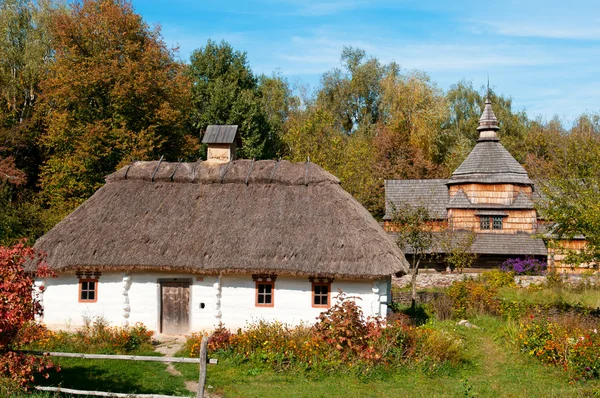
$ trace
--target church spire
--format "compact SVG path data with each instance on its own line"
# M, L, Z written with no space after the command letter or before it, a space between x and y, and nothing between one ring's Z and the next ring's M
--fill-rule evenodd
M489 82L488 85L488 94L486 98L485 105L483 112L479 120L479 125L477 129L480 133L479 141L499 141L498 137L496 133L499 129L498 120L495 115L492 108L489 92Z

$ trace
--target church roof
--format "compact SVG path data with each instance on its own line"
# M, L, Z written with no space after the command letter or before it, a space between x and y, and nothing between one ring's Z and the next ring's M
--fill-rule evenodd
M456 169L446 184L450 185L454 184L471 183L497 184L502 183L533 185L533 181L529 179L527 172L507 150L503 146L499 141L496 132L499 128L497 123L497 119L493 111L491 103L488 98L485 103L485 107L479 122L480 137L474 148L461 165Z
M385 180L386 209L386 214L384 220L391 220L395 209L400 209L404 206L422 206L426 208L432 218L441 219L445 219L447 216L446 206L448 202L448 189L446 184L448 180L444 179L425 179L421 180Z

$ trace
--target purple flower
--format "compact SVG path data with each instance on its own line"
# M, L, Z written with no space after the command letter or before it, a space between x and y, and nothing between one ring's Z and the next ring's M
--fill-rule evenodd
M512 258L507 260L501 265L500 269L505 272L513 272L518 275L541 275L545 274L547 266L545 262L534 258L526 257L528 258Z

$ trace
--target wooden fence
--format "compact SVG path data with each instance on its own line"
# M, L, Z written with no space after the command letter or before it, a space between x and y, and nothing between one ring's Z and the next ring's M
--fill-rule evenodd
M206 378L207 356L207 351L208 337L204 336L201 342L200 353L199 358L156 357L148 356L116 355L90 354L55 352L29 352L38 355L47 355L55 357L67 357L87 359L97 359L120 360L141 361L175 363L199 363L200 372L199 373L199 382L196 397L203 398ZM76 395L80 395L125 398L181 398L181 396L175 396L155 394L135 394L80 390L58 387L53 387L35 386L35 390L66 393ZM210 364L216 364L216 360L211 359Z

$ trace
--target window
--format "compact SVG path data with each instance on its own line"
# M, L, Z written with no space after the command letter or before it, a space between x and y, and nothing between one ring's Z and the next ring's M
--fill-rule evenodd
M488 216L480 216L480 229L485 230L489 230L490 228L490 217Z
M98 279L79 279L79 302L96 302L98 293Z
M502 228L502 217L500 216L494 216L493 219L492 229L497 230L501 230Z
M312 307L326 308L330 308L330 297L331 287L330 289L331 283L312 282Z
M256 306L273 307L274 305L274 281L256 281Z
M485 230L493 229L496 230L501 230L503 226L503 217L501 216L480 216L480 229Z

